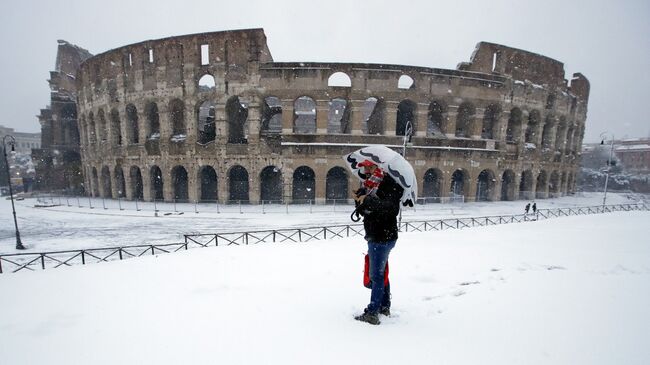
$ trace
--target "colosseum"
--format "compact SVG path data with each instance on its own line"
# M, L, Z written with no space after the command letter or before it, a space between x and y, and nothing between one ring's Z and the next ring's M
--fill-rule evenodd
M384 64L292 62L273 62L263 29L247 29L178 36L124 46L86 59L80 64L76 79L82 167L87 192L95 196L144 200L187 201L318 203L350 199L358 181L345 168L342 156L365 145L381 144L405 152L418 177L420 202L484 201L544 198L574 193L580 148L584 134L590 83L580 72L565 80L563 63L534 53L497 44L479 42L468 62L459 63L456 70Z

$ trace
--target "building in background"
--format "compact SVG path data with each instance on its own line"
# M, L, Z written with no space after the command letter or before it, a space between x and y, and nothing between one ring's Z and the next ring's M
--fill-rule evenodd
M83 192L83 177L81 173L81 159L79 151L79 133L77 123L77 107L76 74L80 64L85 60L92 56L88 51L59 39L55 69L50 74L49 84L51 91L51 100L50 105L40 111L38 118L41 125L41 147L33 150L32 155L36 170L36 189L50 191L55 190L79 193Z

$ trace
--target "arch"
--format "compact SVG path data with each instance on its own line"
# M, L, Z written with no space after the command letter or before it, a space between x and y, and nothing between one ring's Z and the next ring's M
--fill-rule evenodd
M521 135L522 120L523 114L520 109L515 107L516 108L511 109L506 130L506 141L518 143L520 141Z
M542 146L544 150L550 150L553 146L553 131L555 124L555 120L552 115L548 115L545 119L542 135Z
M247 170L243 167L239 165L234 165L230 170L228 174L229 178L228 180L229 188L229 202L249 202L249 175Z
M525 143L537 144L538 140L538 136L539 124L541 119L539 111L533 110L529 112L527 127L525 134Z
M111 198L112 196L112 190L111 181L110 170L108 166L103 166L101 172L101 182L102 188L101 195L102 197Z
M246 123L248 115L248 106L240 101L239 96L231 96L226 103L226 112L228 128L228 143L241 144L247 143L246 127Z
M501 107L497 104L489 104L485 110L482 124L481 135L481 139L495 139L495 130L498 125L498 122L501 111Z
M496 180L495 179L494 174L490 169L485 169L480 172L477 178L477 182L476 201L492 201L493 199L494 188Z
M91 173L92 175L92 189L91 196L96 197L100 195L99 192L99 180L97 170L94 166Z
M138 166L131 166L129 174L130 174L131 185L132 193L132 198L135 200L140 200L144 199L143 190L143 183L141 171Z
M520 181L519 188L520 199L534 199L533 182L533 174L531 170L526 170L522 172Z
M426 203L440 203L441 192L442 172L438 169L434 168L430 168L425 172L423 182L423 196Z
M282 131L282 105L281 100L277 97L273 96L269 96L264 99L262 110L261 125L261 132L269 134L280 134Z
M536 190L535 194L536 198L546 198L547 196L548 186L548 182L547 173L543 170L541 170L537 177L536 186Z
M170 119L172 126L172 142L177 142L184 141L186 135L185 112L185 104L181 99L175 98L170 101L169 105L170 115Z
M137 109L133 104L127 104L126 108L127 128L127 134L128 142L132 144L139 144L139 129Z
M105 115L103 110L99 108L98 113L98 123L97 127L98 131L97 136L98 134L99 139L102 143L106 142L107 138L107 134L106 133L107 129L107 125Z
M269 202L278 203L282 201L282 175L280 170L275 166L267 166L261 171L260 176L260 194L262 202Z
M408 90L409 89L414 89L415 87L414 79L407 75L401 75L398 80L398 89Z
M384 100L374 97L370 97L364 101L363 108L363 116L362 129L364 134L377 135L383 135L385 132L385 105Z
M180 201L184 202L189 200L188 189L188 174L186 169L182 166L178 165L173 168L171 172L172 184L173 189L174 193L174 197L175 201Z
M121 124L118 110L114 108L110 112L111 128L110 126L111 134L111 143L117 145L122 145L122 139Z
M160 137L160 121L158 107L155 102L148 102L145 106L145 116L147 123L146 127L147 135L147 140L158 140Z
M205 100L199 106L197 112L197 118L198 142L201 144L205 144L214 141L216 138L216 126L215 122L216 118L216 103L211 100Z
M315 173L309 166L301 166L296 169L293 174L293 178L292 199L294 203L305 203L315 200Z
M458 111L456 122L456 126L455 137L469 137L472 130L470 130L474 120L475 108L472 104L468 102L464 102L459 106Z
M152 200L164 200L163 185L163 177L161 169L155 165L150 168L150 179L151 193L150 195Z
M510 201L515 200L515 173L511 170L505 170L502 176L501 183L501 195L500 200L505 201Z
M328 87L351 87L351 80L349 76L345 73L340 71L332 74L328 79Z
M126 191L125 180L123 170L121 166L117 166L114 171L115 179L117 186L117 197L120 198L125 198L126 196Z
M88 140L90 145L96 143L96 128L93 111L92 113L92 110L88 115L88 126L87 130L88 134Z
M199 172L200 190L199 195L201 201L218 201L218 185L217 174L215 170L212 166L202 166Z
M404 136L408 133L411 137L416 129L416 111L417 105L412 101L407 99L401 101L398 105L396 119L396 135L400 136ZM410 123L410 130L407 130L409 125Z
M198 91L201 92L211 92L216 90L216 84L214 76L208 73L205 73L198 81Z
M316 104L312 98L307 96L301 96L294 101L294 133L311 134L316 133Z
M326 177L326 203L336 203L337 201L346 200L348 196L349 189L348 188L348 174L346 170L341 167L337 166L328 170Z
M548 189L550 194L553 194L552 197L558 197L558 194L560 190L560 176L558 172L559 171L553 171L550 176L549 184Z
M427 136L442 136L446 133L445 128L444 122L446 119L446 109L442 103L438 101L432 101L429 106L428 118L427 127Z
M463 169L457 169L452 175L451 179L450 188L450 195L453 201L454 200L462 198L465 199L467 194L469 191L469 176L468 172Z
M341 98L334 98L329 103L327 130L327 134L350 134L350 110L348 100Z

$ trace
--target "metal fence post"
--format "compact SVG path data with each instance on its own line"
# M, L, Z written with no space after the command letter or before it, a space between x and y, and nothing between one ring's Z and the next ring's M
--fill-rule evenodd
M121 205L121 199L118 195L118 206L120 211L124 210L123 209Z
M91 197L90 196L88 197L89 201L89 207L90 209L94 209L92 205Z

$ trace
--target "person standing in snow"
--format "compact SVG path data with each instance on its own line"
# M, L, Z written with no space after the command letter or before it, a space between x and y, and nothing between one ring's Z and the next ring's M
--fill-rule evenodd
M525 214L528 214L531 206L530 203L527 203L525 207Z
M365 239L368 245L369 267L370 278L372 283L370 302L362 314L355 317L354 319L376 325L380 324L379 314L390 316L390 284L384 286L384 273L390 252L395 246L398 236L397 218L400 209L399 204L404 189L389 175L383 175L372 195L368 193L368 187L364 185L365 191L358 192L355 200L358 205L357 211L363 216L364 221ZM379 167L371 161L365 160L357 165L363 168L368 180L375 176L379 176L376 172Z
M536 203L534 201L532 207L533 213L536 213L537 209Z

